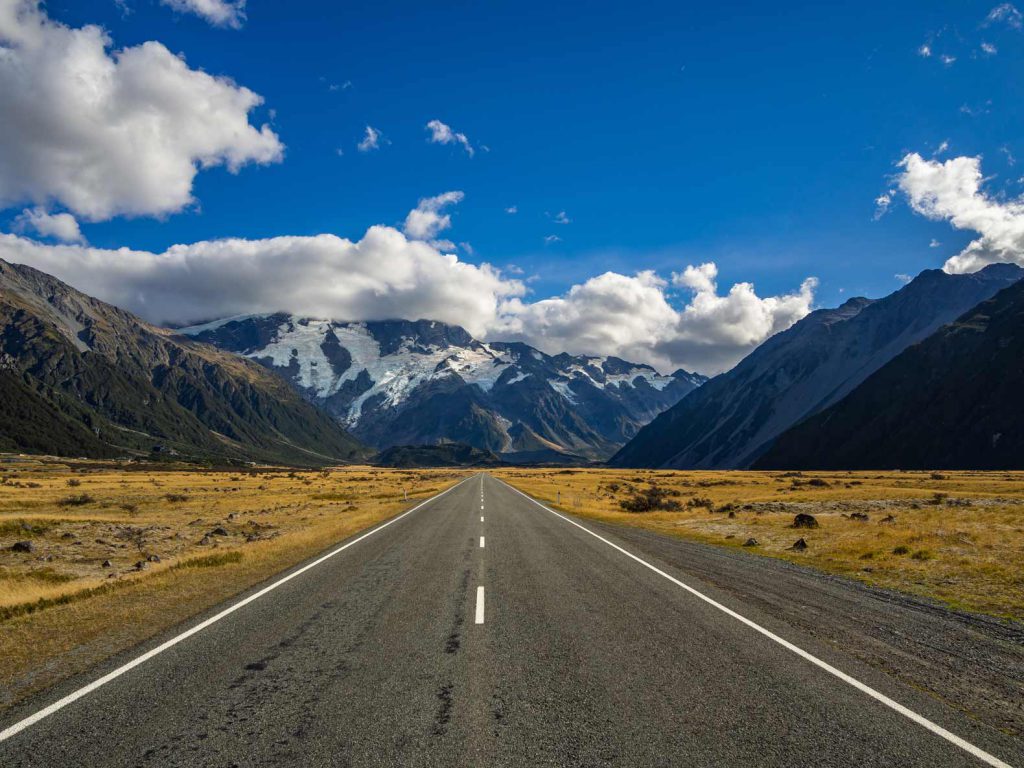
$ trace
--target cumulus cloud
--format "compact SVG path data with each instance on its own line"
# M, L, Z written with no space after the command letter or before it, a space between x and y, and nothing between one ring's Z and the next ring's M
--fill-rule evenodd
M522 340L546 351L615 355L670 371L680 367L711 374L727 369L771 335L786 328L810 312L816 282L809 277L795 293L760 298L750 283L737 283L724 295L718 295L716 265L702 264L672 276L672 285L690 294L681 308L674 306L669 282L648 270L631 276L608 272L574 286L562 296L528 302L524 282L486 264L473 265L387 226L374 226L355 242L330 234L257 240L228 239L173 246L161 254L125 248L110 250L78 245L48 245L12 234L0 234L0 258L42 269L94 296L123 307L155 323L184 325L232 315L284 311L299 315L343 320L432 319L460 325L481 339ZM508 273L523 272L511 266Z
M487 265L476 266L440 252L427 243L410 240L391 227L374 226L355 242L329 234L306 237L278 237L260 240L229 239L177 245L161 253L127 249L110 250L70 245L49 246L10 234L0 234L0 259L29 265L50 273L91 295L127 309L155 323L183 324L238 314L285 311L307 316L353 320L412 319L427 318L459 324L476 335L484 335L493 325L504 301L524 294L523 285Z
M162 4L182 13L190 13L201 17L212 25L237 29L241 27L246 18L245 13L246 0L236 0L232 2L228 0L159 0Z
M728 369L771 335L787 328L809 313L817 281L809 277L797 292L781 296L760 298L750 283L736 283L725 296L717 293L717 266L711 263L688 267L671 278L674 285L692 293L688 302L679 310L670 303L667 293L668 283L652 271L643 271L631 276L609 272L572 287L564 296L527 303L517 299L509 301L496 336L522 339L546 351L616 355L630 360L646 362L667 371L679 367L711 374Z
M369 125L365 127L364 137L357 145L357 149L361 152L367 152L378 149L380 145L381 132Z
M78 222L71 214L65 213L52 214L41 208L25 209L14 221L15 228L20 232L32 231L43 237L49 237L67 243L85 243L85 239L80 230Z
M432 241L448 250L454 250L454 245L449 241L438 241L434 240L441 231L448 229L451 225L451 219L450 214L444 212L445 207L461 202L464 197L464 193L460 191L449 191L436 196L421 199L416 208L409 212L404 223L403 230L411 239Z
M258 128L249 123L249 113L263 101L259 95L226 79L193 69L157 41L115 50L108 34L97 26L72 28L50 19L35 0L1 0L0 5L0 165L0 208L27 203L46 206L55 203L90 222L120 215L167 215L193 203L192 188L197 171L224 164L232 173L249 163L266 164L281 160L284 145L266 124Z
M898 179L899 186L914 211L930 219L947 221L957 229L973 231L980 235L958 254L948 259L943 268L950 273L974 272L992 263L1009 262L1024 266L1024 199L999 200L984 192L980 158L963 156L949 159L944 162L926 159L915 153L910 153L898 164L902 171Z
M464 133L454 131L451 127L439 120L433 119L426 124L426 128L431 134L428 142L447 145L455 143L461 145L470 157L474 157L475 151L467 137Z
M918 55L924 58L928 58L932 56L932 50L930 44L924 44L919 47L917 51Z
M571 219L567 215L567 213L563 210L552 216L551 213L547 214L554 224L566 225L571 223Z

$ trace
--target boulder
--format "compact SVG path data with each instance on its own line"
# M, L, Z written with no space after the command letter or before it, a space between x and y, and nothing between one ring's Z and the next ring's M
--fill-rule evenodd
M815 517L812 515L804 513L799 513L795 516L792 528L806 528L811 529L820 527Z

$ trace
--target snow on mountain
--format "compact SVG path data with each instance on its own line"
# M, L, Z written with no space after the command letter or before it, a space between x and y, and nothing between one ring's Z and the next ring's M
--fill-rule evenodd
M279 371L306 397L324 407L358 436L381 448L404 443L462 442L507 454L559 451L597 458L609 455L649 420L705 381L703 377L681 371L667 377L650 367L610 357L547 355L523 343L479 342L461 328L431 321L395 321L348 323L275 314L234 317L177 330L251 358Z

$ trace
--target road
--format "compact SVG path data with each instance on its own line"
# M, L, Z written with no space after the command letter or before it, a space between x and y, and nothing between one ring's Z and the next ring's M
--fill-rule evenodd
M481 473L279 583L273 580L248 594L248 602L224 616L215 611L190 623L199 630L170 645L187 625L11 711L0 724L0 766L928 766L1024 765L1021 741L980 724L948 706L738 599L609 531L548 510L497 479ZM69 693L80 697L26 725L25 720ZM113 672L112 678L81 693L83 686ZM126 671L117 670L148 652L149 656Z

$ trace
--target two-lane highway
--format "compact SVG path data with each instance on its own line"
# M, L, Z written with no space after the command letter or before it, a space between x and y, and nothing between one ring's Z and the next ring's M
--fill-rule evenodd
M0 725L0 766L255 766L259 765L346 766L962 766L1023 764L1020 742L972 721L953 709L852 660L689 576L571 518L548 509L483 473L305 566L305 570L252 591L238 609L198 618L184 639L180 629L12 712ZM70 694L78 698L39 717L40 710Z

